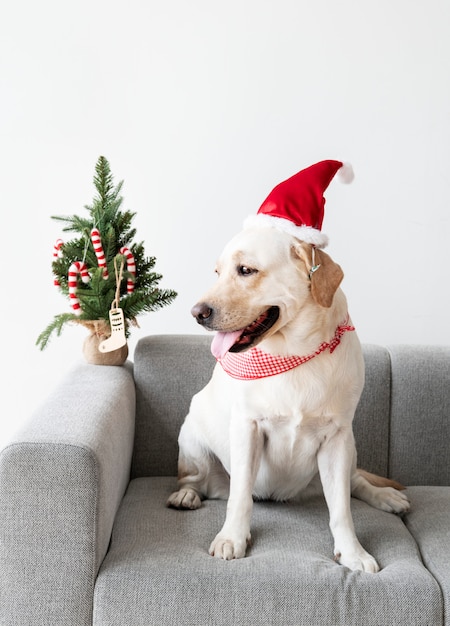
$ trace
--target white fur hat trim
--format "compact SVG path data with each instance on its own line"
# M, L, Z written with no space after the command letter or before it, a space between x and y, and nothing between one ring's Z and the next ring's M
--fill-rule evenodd
M261 214L251 215L246 218L243 225L244 229L256 227L272 227L287 233L306 243L312 244L319 248L325 248L328 244L328 237L320 230L307 226L297 226L290 220L260 213Z

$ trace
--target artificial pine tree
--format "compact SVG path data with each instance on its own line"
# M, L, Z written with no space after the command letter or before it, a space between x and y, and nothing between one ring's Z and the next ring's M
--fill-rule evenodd
M57 216L51 218L65 223L64 231L78 233L77 237L65 243L60 238L55 245L52 267L56 285L67 298L72 310L55 316L53 320L39 336L36 343L42 351L47 345L54 332L58 337L67 323L76 322L86 326L101 339L111 335L111 310L120 309L123 313L125 338L129 336L131 324L137 325L136 319L139 314L156 310L171 303L177 295L175 291L157 287L162 275L153 271L156 259L145 255L143 243L132 243L137 231L131 226L135 213L121 210L123 198L120 194L124 181L115 186L107 159L101 156L98 160L95 169L94 183L97 193L91 205L85 205L89 215L85 217L73 216L69 217Z

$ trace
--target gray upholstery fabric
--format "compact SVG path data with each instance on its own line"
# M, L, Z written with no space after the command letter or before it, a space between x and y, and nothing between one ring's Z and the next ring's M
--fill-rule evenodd
M134 373L136 384L136 432L132 468L132 477L155 475L176 475L177 469L178 446L177 442L179 430L188 411L192 395L201 389L208 381L211 375L215 362L210 350L211 336L162 335L146 337L139 341L135 351Z
M389 466L391 474L406 485L450 485L450 456L449 452L450 432L450 346L433 347L429 346L394 346L389 348L392 365L391 434Z
M370 471L384 476L388 476L390 397L390 359L388 351L384 347L366 344L362 346L365 364L365 385L356 412L353 425L358 457L358 466Z
M135 394L131 368L82 365L74 369L46 403L37 410L30 422L2 452L0 458L0 624L4 626L81 626L92 623L92 598L96 573L107 549L115 515L129 479L134 428Z
M432 625L442 623L442 602L438 584L423 565L416 545L400 518L371 508L358 500L352 501L356 529L364 546L376 556L383 568L379 574L353 572L332 562L333 548L325 502L320 495L303 502L281 503L255 502L252 527L253 544L246 558L230 562L209 557L207 550L210 542L223 523L226 505L224 501L206 501L198 511L178 511L165 508L165 502L176 482L171 478L141 478L131 482L118 514L109 551L99 573L95 593L94 626L148 625L169 626L247 625L314 626L347 626Z

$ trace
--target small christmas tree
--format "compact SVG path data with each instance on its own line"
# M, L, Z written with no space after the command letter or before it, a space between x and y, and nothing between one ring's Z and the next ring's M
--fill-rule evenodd
M175 291L168 289L161 289L157 286L162 276L153 270L156 258L145 256L143 243L132 243L137 231L131 226L135 213L121 210L123 199L120 193L124 181L115 186L108 161L102 156L98 159L95 169L94 183L97 193L91 206L87 205L88 217L77 217L52 216L52 218L66 223L64 231L77 233L79 237L67 242L58 239L54 247L52 269L55 278L54 283L68 299L72 311L57 315L37 339L36 344L43 351L54 332L58 337L67 323L74 322L83 324L92 330L93 325L99 335L99 321L102 329L100 334L104 337L111 334L111 310L121 309L123 313L125 337L129 337L129 324L137 325L136 317L141 313L154 311L171 303L177 295Z

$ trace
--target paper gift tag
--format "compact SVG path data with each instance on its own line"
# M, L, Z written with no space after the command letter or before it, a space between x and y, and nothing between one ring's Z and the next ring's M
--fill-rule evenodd
M99 344L99 350L102 352L110 352L119 348L126 344L125 328L125 324L123 312L122 308L112 308L109 313L111 332L111 336Z

